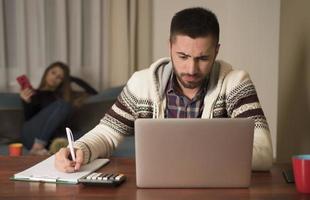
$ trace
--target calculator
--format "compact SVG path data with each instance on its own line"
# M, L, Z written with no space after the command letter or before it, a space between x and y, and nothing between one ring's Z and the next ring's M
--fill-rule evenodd
M80 179L79 178L79 182L85 185L92 185L113 186L117 186L124 182L126 180L126 176L124 174L112 173L98 173L94 172Z

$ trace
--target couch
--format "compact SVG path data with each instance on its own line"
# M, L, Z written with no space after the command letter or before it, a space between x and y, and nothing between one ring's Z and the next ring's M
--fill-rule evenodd
M1 123L0 130L0 155L7 155L7 146L9 143L18 142L20 141L20 132L23 122L23 114L22 105L18 93L0 93L0 119ZM79 109L75 110L72 121L73 130L78 130L82 132L86 132L93 128L97 124L103 116L105 112L109 109L116 99L118 95L121 91L123 86L107 89L94 96L90 96L85 102ZM134 136L127 136L124 141L114 153L113 156L127 156L134 157ZM23 152L28 152L25 148Z

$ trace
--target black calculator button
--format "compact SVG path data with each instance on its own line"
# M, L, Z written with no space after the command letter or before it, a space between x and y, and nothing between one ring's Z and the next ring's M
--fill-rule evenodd
M109 179L114 180L115 180L115 178L120 174L114 174L113 176L109 177Z

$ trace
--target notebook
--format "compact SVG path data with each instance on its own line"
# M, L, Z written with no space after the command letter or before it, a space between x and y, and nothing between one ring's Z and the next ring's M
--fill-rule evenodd
M254 128L254 121L250 119L239 118L237 119L139 119L135 121L135 129L136 175L137 186L144 188L224 188L249 187L250 183Z
M13 180L32 181L49 182L58 183L77 184L79 179L95 171L109 162L109 159L97 159L88 164L84 165L82 165L81 169L77 172L71 173L67 173L61 172L56 169L54 165L55 156L53 155L39 163L21 172L15 174L12 178Z

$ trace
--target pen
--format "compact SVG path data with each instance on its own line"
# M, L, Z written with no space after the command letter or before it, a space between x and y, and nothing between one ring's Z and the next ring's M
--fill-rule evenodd
M76 161L75 152L74 153L73 142L74 142L73 135L70 129L71 128L66 127L66 132L69 145L70 153L71 153L71 157L73 161Z

